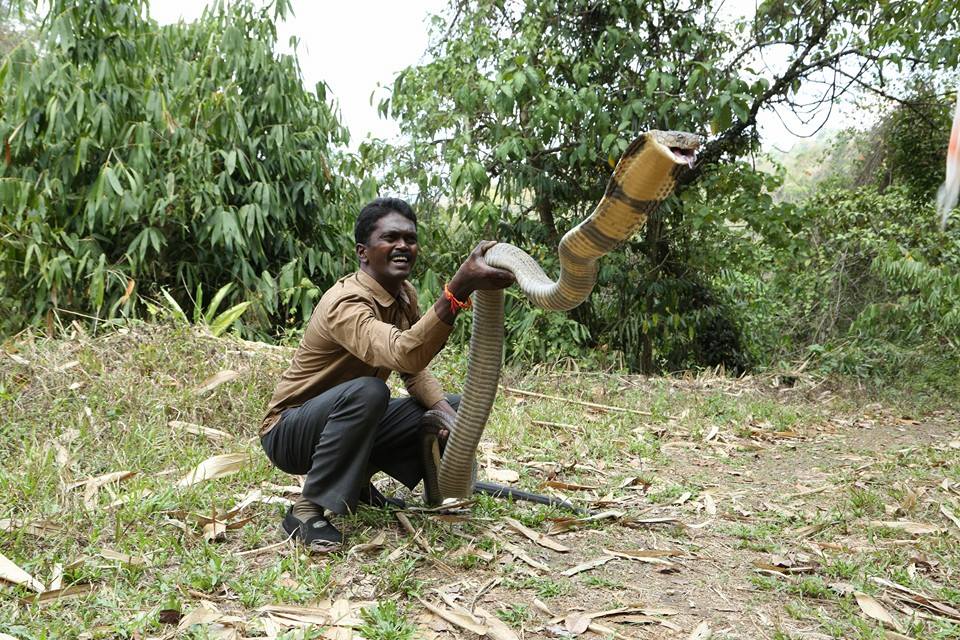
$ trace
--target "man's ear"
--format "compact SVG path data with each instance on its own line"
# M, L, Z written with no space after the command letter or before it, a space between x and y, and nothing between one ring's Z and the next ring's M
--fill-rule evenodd
M366 246L361 243L356 243L356 253L361 264L367 264L368 260L366 256Z

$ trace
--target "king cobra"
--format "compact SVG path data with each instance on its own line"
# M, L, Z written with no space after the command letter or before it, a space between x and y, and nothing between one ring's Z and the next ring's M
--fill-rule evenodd
M684 132L648 131L630 144L617 164L603 197L589 217L563 236L559 245L560 275L557 281L551 280L529 254L509 243L497 243L483 256L488 265L512 271L522 291L534 305L544 309L563 311L576 307L588 297L596 281L599 259L634 234L675 188L678 177L692 167L699 144L699 136ZM424 422L428 432L435 434L444 426L451 430L442 454L436 436L425 438L424 453L425 475L425 499L428 504L438 504L447 498L466 498L474 492L476 450L494 401L501 371L504 331L504 292L479 290L473 294L474 317L464 389L456 418L452 425L446 423L442 413L430 411Z

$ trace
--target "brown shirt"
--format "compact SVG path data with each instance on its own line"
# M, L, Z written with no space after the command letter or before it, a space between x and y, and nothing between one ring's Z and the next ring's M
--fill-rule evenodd
M419 314L415 289L410 283L404 282L399 298L394 298L373 278L362 270L341 279L323 295L314 311L290 365L282 375L270 401L260 431L261 436L272 429L284 409L298 406L338 384L364 376L373 376L386 380L392 371L398 372L411 396L427 408L446 398L439 384L426 367L444 345L453 327L443 322L432 308L421 318Z

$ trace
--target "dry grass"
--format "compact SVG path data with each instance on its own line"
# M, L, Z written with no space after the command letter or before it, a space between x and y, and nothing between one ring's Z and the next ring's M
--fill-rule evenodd
M459 624L479 625L493 638L575 636L645 638L808 638L959 637L960 579L959 527L948 514L960 516L960 431L954 407L917 406L904 397L867 398L806 378L787 388L774 376L737 380L714 375L648 379L614 373L547 371L508 374L505 386L644 412L625 413L501 392L480 453L481 473L517 472L520 487L557 493L607 515L593 522L572 522L569 513L483 498L452 515L408 511L415 540L389 511L363 510L342 523L350 538L343 554L310 557L284 540L278 525L296 480L273 469L259 450L255 425L290 351L205 336L190 327L133 326L95 339L78 332L59 340L19 339L0 355L0 460L1 553L54 593L42 602L27 586L0 586L0 632L17 638L248 637L415 638L477 637ZM242 454L238 472L184 486L176 484L202 461L223 454ZM445 354L435 369L451 390L459 385L463 354ZM570 551L550 550L518 532L507 520L515 520ZM206 392L197 389L224 369L240 374ZM893 622L867 618L870 595ZM629 610L595 619L586 631L591 612ZM294 619L322 622L297 630Z

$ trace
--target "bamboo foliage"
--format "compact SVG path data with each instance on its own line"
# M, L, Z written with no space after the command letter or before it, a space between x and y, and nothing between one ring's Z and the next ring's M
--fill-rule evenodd
M0 65L0 288L9 299L11 329L62 308L97 317L143 314L142 298L165 288L185 307L204 289L214 291L234 282L226 303L254 302L244 319L249 325L264 327L311 313L313 297L345 270L349 255L344 214L358 190L350 180L350 160L336 151L349 139L321 83L312 91L304 90L296 56L276 54L276 21L288 12L287 0L278 0L261 9L248 2L214 4L196 23L160 26L148 17L146 0L72 1L53 1L35 44L18 47Z

